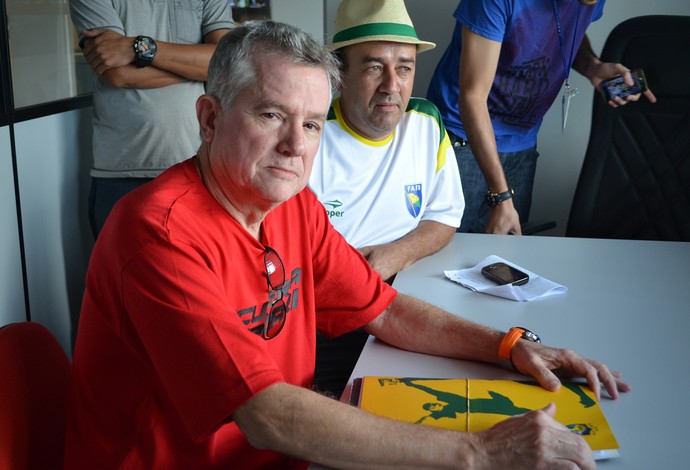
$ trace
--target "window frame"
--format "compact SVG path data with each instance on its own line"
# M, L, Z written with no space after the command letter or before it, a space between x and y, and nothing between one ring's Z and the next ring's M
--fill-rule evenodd
M20 108L15 108L14 103L8 27L8 18L6 4L6 0L0 0L0 126L8 125L51 115L91 106L93 101L93 95L91 91L73 97L40 103Z
M7 26L7 18L5 4L5 0L0 0L0 91L0 126L8 125L11 122L9 114L12 104L12 97L11 82L9 66L9 44Z

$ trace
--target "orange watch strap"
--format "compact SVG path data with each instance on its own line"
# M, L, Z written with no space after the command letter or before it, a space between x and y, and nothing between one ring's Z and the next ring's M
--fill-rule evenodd
M500 343L498 352L499 360L499 364L510 369L514 369L511 358L512 349L522 336L526 330L518 327L513 327L505 334Z

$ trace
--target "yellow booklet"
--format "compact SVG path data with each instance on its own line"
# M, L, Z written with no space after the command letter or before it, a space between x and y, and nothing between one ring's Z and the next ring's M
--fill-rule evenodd
M356 380L353 389L352 403L373 414L411 423L415 423L460 431L482 431L509 417L542 408L553 402L557 407L555 418L575 433L582 435L593 450L595 459L618 457L618 444L590 387L580 383L564 383L558 392L549 392L534 382L503 380L414 378L408 377L378 377L368 376Z

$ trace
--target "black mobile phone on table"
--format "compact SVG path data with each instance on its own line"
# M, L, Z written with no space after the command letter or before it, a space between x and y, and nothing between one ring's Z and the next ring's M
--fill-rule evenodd
M606 101L612 100L616 97L624 98L630 95L637 94L646 91L648 88L646 77L642 69L636 69L631 72L631 74L634 84L631 86L624 82L624 78L620 76L601 82L601 90Z
M529 280L529 275L503 262L497 262L483 267L481 270L483 276L500 285L513 284L511 285L518 286L526 284Z

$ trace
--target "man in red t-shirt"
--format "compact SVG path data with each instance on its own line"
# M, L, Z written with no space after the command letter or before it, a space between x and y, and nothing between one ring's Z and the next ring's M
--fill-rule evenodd
M334 467L415 463L422 468L481 460L492 466L546 466L553 458L568 458L584 468L593 468L591 453L583 440L552 419L553 407L523 415L476 435L387 421L309 390L313 378L316 330L335 336L361 327L392 345L416 351L498 363L500 349L520 372L536 377L545 388L556 389L559 383L552 370L586 377L598 395L602 382L612 397L628 387L603 364L468 322L403 294L397 294L329 224L323 208L306 186L338 73L337 64L325 48L294 27L264 21L235 28L220 41L209 68L207 91L196 103L202 143L197 156L179 164L122 199L106 223L92 254L75 350L66 443L65 468L201 469L230 468L305 468L308 460ZM544 436L539 445L533 441L536 432Z

